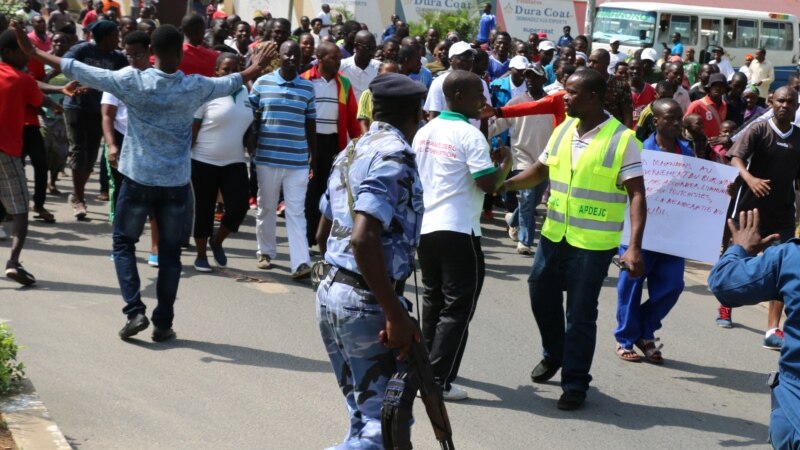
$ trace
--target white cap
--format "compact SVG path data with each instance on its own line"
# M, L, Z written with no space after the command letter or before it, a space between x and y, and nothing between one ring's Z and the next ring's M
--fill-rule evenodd
M470 50L473 54L477 53L476 50L471 47L468 43L463 41L459 41L451 45L448 54L448 58L451 58L455 56L460 55Z
M510 60L509 67L511 69L523 70L529 65L529 61L526 57L522 56L515 56Z
M643 49L640 55L640 59L643 60L649 60L654 62L657 60L658 56L657 52L655 49L651 48L647 48Z
M546 41L541 41L538 46L539 51L543 51L554 50L555 46L553 42L548 40L544 40Z
M588 62L588 58L585 52L576 51L575 54L576 61L578 59L583 59L583 60Z
M609 42L609 44L613 44L615 43L619 44L621 42L619 37L613 37Z

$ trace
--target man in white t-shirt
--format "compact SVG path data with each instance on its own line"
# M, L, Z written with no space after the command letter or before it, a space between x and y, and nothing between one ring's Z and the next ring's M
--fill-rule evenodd
M492 161L487 140L468 120L478 118L485 102L484 93L485 85L478 76L468 71L454 70L447 77L442 86L447 108L418 132L412 146L417 156L417 163L423 187L425 212L423 218L418 252L424 288L422 319L422 329L435 379L443 386L445 400L460 400L468 397L466 391L452 384L457 375L467 339L469 322L473 316L485 274L484 259L480 243L480 217L484 193L492 193L505 178L511 167L510 154L503 148L495 154L503 160L498 170Z
M727 58L723 58L724 50L722 47L717 46L712 49L712 58L708 63L716 65L719 69L720 73L722 73L729 82L736 71L733 67L730 62Z
M330 12L330 6L327 4L321 4L321 12L317 16L322 22L322 28L320 34L321 38L329 35L330 28L332 25L332 20Z
M474 62L474 58L477 52L467 43L462 41L452 44L449 50L448 55L451 64L450 69L434 79L429 89L428 94L423 108L429 115L431 119L436 118L441 112L446 110L446 100L443 91L443 86L444 82L451 71L460 70L471 71ZM488 127L487 122L471 118L469 121L486 135L488 131ZM485 102L491 105L491 99L488 87L485 82L481 81Z
M355 37L354 50L354 55L341 61L340 72L349 79L353 88L355 98L360 99L362 92L366 90L371 82L378 74L378 70L381 62L373 58L376 48L376 43L374 35L368 31L362 30L357 33Z

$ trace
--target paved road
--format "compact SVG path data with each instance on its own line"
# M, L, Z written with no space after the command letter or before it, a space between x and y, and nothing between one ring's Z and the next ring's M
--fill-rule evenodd
M190 449L223 448L318 449L338 442L346 427L346 412L316 328L311 288L290 280L285 235L281 227L277 268L267 273L254 268L254 214L250 212L240 233L228 242L230 272L199 275L189 266L193 258L186 254L174 325L180 339L166 344L152 344L147 333L127 344L115 336L124 321L113 265L109 260L112 232L102 213L107 204L90 201L90 222L75 223L62 198L47 198L59 221L51 225L33 223L23 262L40 280L34 289L21 289L10 281L0 278L0 321L9 322L25 349L19 354L46 405L73 446L80 449ZM561 391L557 384L532 385L528 375L540 356L539 336L529 308L526 277L532 259L517 255L497 220L485 226L486 281L472 327L459 382L470 391L470 400L448 406L459 449L600 448L663 448L764 447L768 424L769 399L762 374L775 367L778 354L760 347L767 312L762 306L735 310L736 329L724 330L714 327L715 302L705 288L701 271L687 274L687 290L660 333L667 362L663 367L623 362L613 354L614 341L616 269L612 269L601 296L598 348L593 368L594 381L585 410L561 413L554 404ZM438 449L423 410L417 404L416 449ZM153 305L156 271L145 265L146 244L138 254L147 304ZM0 243L0 257L8 254L8 241Z

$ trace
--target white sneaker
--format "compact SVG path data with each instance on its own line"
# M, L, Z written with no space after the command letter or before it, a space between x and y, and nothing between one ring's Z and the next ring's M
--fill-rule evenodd
M443 399L446 401L458 401L463 400L468 398L468 394L467 391L455 385L451 385L450 389L446 391L443 391Z
M519 227L513 227L509 225L508 226L508 234L510 238L512 241L516 242L518 241L518 237ZM509 212L505 214L505 218L506 224L510 224L511 221L513 217L513 213Z
M518 242L516 249L518 254L525 255L532 255L534 252L533 248L525 245L521 242Z

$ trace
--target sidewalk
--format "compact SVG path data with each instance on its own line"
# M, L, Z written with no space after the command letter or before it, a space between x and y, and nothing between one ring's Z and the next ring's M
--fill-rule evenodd
M21 391L17 394L7 397L0 398L0 412L7 428L13 439L13 443L18 449L53 450L68 450L72 449L57 425L53 420L30 380L25 379ZM0 445L4 444L0 439Z

